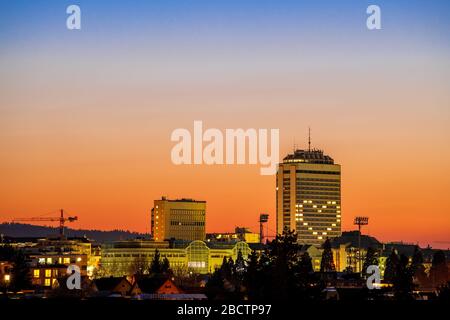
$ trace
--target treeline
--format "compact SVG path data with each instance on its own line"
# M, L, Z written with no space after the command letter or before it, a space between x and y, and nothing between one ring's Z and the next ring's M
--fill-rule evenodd
M337 277L330 241L326 240L323 247L320 272L314 272L311 258L306 251L302 251L302 247L297 242L297 234L291 231L285 231L268 244L267 248L260 256L253 252L246 262L240 252L236 260L224 258L222 266L211 275L206 287L206 292L209 298L214 299L284 300L289 299L313 301L325 299L326 287L335 285ZM378 290L369 290L365 285L365 279L354 273L350 268L344 272L344 278L359 281L361 292L358 296L359 299L383 299L382 293L390 292L398 300L409 300L413 298L413 291L421 285L418 281L430 281L422 284L424 286L430 284L439 289L441 298L449 296L449 286L447 282L448 272L445 257L442 251L436 251L429 275L426 274L420 250L417 246L411 261L408 257L392 252L386 262L385 281L391 285L388 289ZM364 257L363 266L364 271L370 265L379 265L378 252L370 247Z

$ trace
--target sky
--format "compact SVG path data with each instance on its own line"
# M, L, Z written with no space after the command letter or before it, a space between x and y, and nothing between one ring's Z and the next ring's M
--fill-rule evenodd
M171 132L179 127L193 131L193 120L202 120L204 128L263 128L280 130L280 159L293 150L294 145L305 149L310 126L313 147L322 149L342 166L342 230L352 230L355 215L369 216L369 224L363 231L383 241L402 241L443 248L450 248L450 41L450 1L233 1L0 1L0 221L11 221L14 217L54 216L60 207L79 218L72 228L121 229L149 232L152 201L164 195L170 198L191 198L207 201L207 232L232 231L235 226L247 226L257 232L259 212L270 214L269 234L275 233L275 176L260 176L259 165L173 165L170 156L174 142L170 141ZM81 30L67 30L66 7L75 3L81 7ZM368 30L366 7L375 3L381 7L381 30Z

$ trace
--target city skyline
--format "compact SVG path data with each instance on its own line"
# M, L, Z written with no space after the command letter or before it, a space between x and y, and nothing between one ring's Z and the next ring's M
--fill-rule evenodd
M206 232L232 231L235 226L245 226L257 231L260 212L269 212L269 231L275 232L275 176L260 176L258 167L249 165L175 166L170 159L170 134L174 129L191 127L193 120L203 120L206 126L216 128L280 128L280 158L292 151L293 144L306 149L308 127L312 127L312 147L326 150L342 167L342 230L354 230L353 217L361 215L370 217L370 225L363 231L385 241L404 241L441 248L449 248L450 204L446 199L450 185L450 130L448 123L450 116L450 74L448 37L450 4L445 1L426 3L418 1L379 1L383 22L381 30L369 31L365 25L367 2L350 1L340 5L330 1L318 4L287 1L282 5L274 1L240 3L236 1L208 3L203 0L191 5L155 1L151 3L137 1L134 6L126 7L114 1L108 6L92 1L79 1L83 19L81 31L67 31L65 5L50 1L15 1L0 3L0 113L0 171L0 221L10 221L16 217L34 217L63 208L80 219L70 227L110 230L118 227L148 233L152 202L164 195L170 198L191 198L208 201Z

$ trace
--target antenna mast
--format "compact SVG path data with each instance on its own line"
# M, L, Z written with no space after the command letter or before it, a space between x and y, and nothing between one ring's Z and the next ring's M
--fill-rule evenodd
M310 153L311 149L311 130L309 126L308 128L309 132L308 135L309 133L308 138L308 150Z

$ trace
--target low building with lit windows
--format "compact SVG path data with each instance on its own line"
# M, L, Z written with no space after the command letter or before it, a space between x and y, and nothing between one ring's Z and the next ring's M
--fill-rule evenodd
M223 242L234 241L244 241L248 243L260 243L260 234L251 232L249 228L243 227L236 227L235 232L221 233L210 233L206 234L206 241L219 241Z
M32 283L34 286L41 287L46 287L50 288L56 280L67 275L67 269L69 265L77 265L80 269L81 276L87 276L87 255L83 254L43 254L39 255L29 255L30 263L30 268Z
M236 260L240 250L244 259L247 259L252 250L248 243L242 241L234 242L192 241L163 241L141 240L129 240L127 241L119 241L102 246L101 269L103 269L106 275L119 276L134 274L143 266L149 266L157 250L159 251L161 259L167 258L173 271L177 273L184 272L184 273L207 274L215 271L215 269L221 266L224 257Z

